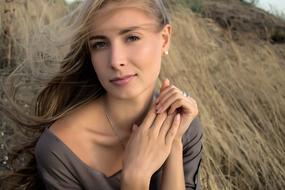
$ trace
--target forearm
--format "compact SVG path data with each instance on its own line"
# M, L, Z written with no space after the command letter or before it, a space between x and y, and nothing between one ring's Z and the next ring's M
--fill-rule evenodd
M134 173L126 172L123 171L122 173L121 186L121 190L149 190L150 178L143 175L138 175L138 173Z
M185 190L185 183L183 165L183 145L181 140L177 141L179 140L173 142L172 149L170 154L166 161L166 162L163 168L163 171L161 183L161 190L174 190L172 189L179 190Z

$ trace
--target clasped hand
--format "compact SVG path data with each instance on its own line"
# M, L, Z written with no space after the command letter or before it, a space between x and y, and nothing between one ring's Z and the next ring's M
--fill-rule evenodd
M168 80L165 80L160 90L160 94L155 103L151 108L140 126L133 125L133 131L126 147L123 163L123 171L132 171L132 175L137 175L143 178L150 179L153 174L162 166L170 153L173 141L177 140L181 141L183 136L193 119L197 116L198 112L196 101L190 97L185 97L179 89L172 85L170 85Z

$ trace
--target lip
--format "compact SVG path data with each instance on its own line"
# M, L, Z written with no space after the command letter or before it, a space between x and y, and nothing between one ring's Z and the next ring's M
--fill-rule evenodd
M133 74L129 75L124 75L126 76L112 78L110 81L111 82L117 85L122 85L126 84L136 76L138 75L136 74Z
M124 75L126 76L112 78L110 81L112 82L115 81L124 80L131 77L135 76L135 74L130 74L132 75Z

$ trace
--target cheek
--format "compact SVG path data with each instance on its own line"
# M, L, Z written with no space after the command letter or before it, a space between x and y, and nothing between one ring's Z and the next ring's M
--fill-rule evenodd
M93 68L101 84L104 86L104 78L105 78L107 77L103 75L106 74L106 68L104 68L104 60L101 59L104 59L104 56L99 56L95 55L97 56L91 56L91 60L92 62Z
M91 59L92 63L94 69L97 74L97 75L101 75L106 72L107 62L107 57L108 59L106 52L100 52L94 53L94 51L91 55ZM104 71L105 69L105 72L102 71Z
M131 50L130 54L134 56L133 57L140 68L155 72L160 70L161 58L161 51L160 47L159 42L154 42L148 41L150 42L146 42L135 48L131 49Z
M97 63L96 65L97 61L97 58L96 60L95 56L91 56L91 61L94 69L98 77L101 77L99 76L101 72L100 71L100 67Z

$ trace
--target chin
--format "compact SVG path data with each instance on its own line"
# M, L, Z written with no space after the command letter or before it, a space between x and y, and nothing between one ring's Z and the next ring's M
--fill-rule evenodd
M138 90L133 88L134 89L113 89L108 91L109 95L110 95L116 98L121 99L131 99L136 97L141 93Z
M109 91L110 94L115 97L119 99L134 99L140 96L141 95L145 94L147 91L146 89L142 89L132 88L133 89L117 90L111 92Z

